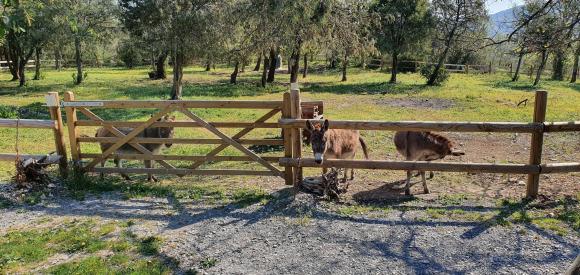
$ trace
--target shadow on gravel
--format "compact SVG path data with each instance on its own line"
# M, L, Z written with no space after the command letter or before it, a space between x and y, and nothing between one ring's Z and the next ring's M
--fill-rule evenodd
M474 255L461 255L474 259L486 259L491 255L483 255L484 251L473 248L476 243L490 237L482 238L492 227L500 225L508 217L515 213L524 211L529 202L525 201L494 207L451 205L416 206L404 204L405 200L394 200L364 204L373 207L385 207L398 212L396 217L385 217L369 215L346 215L320 207L320 200L305 194L296 195L293 188L285 188L271 194L271 199L262 205L256 204L250 205L234 202L223 205L209 206L198 201L179 201L172 192L166 195L167 201L140 199L125 200L121 197L116 197L83 201L59 200L48 205L27 207L30 211L39 211L58 216L82 216L137 220L156 221L165 230L189 230L198 224L196 234L204 235L206 231L218 231L217 236L209 235L208 246L199 246L212 251L218 246L231 245L237 247L236 251L257 246L251 241L243 242L237 238L237 230L222 231L218 230L227 226L242 230L251 230L257 226L265 230L257 233L259 238L264 231L281 237L299 232L312 238L322 238L340 246L348 247L356 253L370 257L380 257L387 261L400 261L416 273L462 273L477 272L477 269L453 269L446 264L431 250L419 244L429 230L437 230L440 237L448 236L437 228L449 228L452 245L446 244L446 246L460 245L464 242L470 242L472 247L466 250ZM524 234L516 236L516 242L508 245L519 252L504 259L505 255L494 257L491 265L496 268L524 266L529 263L553 264L576 256L563 252L548 253L542 258L530 258L524 255L531 239ZM460 211L491 214L486 219L478 220L424 219L412 217L411 212L420 210L449 212ZM524 228L558 245L567 251L578 251L577 245L571 239L564 238L529 223L522 223ZM269 225L280 218L294 220L307 216L309 226L292 224L282 225L282 229ZM367 236L365 231L377 229L386 229L379 238ZM338 231L332 226L338 223L349 226L346 231ZM324 270L326 263L331 271L330 261L319 265L320 270ZM176 213L169 215L162 209L172 209ZM172 255L164 255L167 261L173 261ZM398 230L391 233L390 227ZM180 273L188 270L175 270ZM459 235L457 229L463 232Z

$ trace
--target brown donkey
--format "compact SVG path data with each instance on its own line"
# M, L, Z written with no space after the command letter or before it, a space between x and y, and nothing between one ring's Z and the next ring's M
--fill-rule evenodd
M360 144L366 159L368 159L368 153L366 144L360 136L359 131L355 130L333 129L329 129L329 121L325 120L323 126L319 123L314 123L310 120L307 120L306 125L306 129L310 134L312 148L316 164L322 164L325 159L354 159L357 150ZM354 179L354 169L351 169L351 175L350 180ZM347 169L345 169L344 176L345 182L347 178ZM326 173L326 169L324 168L322 173Z
M442 159L448 155L460 156L466 154L462 151L455 149L453 144L450 140L443 136L429 132L416 132L402 131L395 133L394 140L395 145L398 152L405 157L407 161L430 161ZM405 188L405 194L410 196L410 187L411 171L407 171L407 176ZM420 171L425 194L430 192L426 184L425 171ZM433 172L430 172L430 180L433 176Z
M136 136L138 138L173 138L174 132L173 127L148 127ZM167 144L141 144L154 154L159 154L163 146L164 145L168 148L172 146L172 143L165 143ZM114 153L141 153L129 144L124 144ZM107 129L102 127L97 130L95 137L100 137L117 137ZM167 115L157 120L160 122L174 122L176 117ZM104 152L113 145L110 143L100 143L101 152ZM132 132L134 128L124 127L119 127L118 130L125 134ZM144 160L145 168L153 168L153 160ZM115 156L114 161L118 168L122 168L121 160ZM156 177L148 173L148 181L157 181ZM127 180L131 180L127 174L121 173L122 177ZM105 161L101 161L101 167L105 167Z

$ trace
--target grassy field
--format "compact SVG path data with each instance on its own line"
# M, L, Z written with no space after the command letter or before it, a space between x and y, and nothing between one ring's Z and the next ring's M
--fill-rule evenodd
M541 88L549 91L547 121L580 120L580 85L557 81L543 81L540 87L532 87L528 78L512 84L506 74L480 75L453 75L444 86L430 87L417 74L401 74L397 84L388 84L389 74L377 71L365 71L353 68L349 70L349 81L339 83L340 73L336 71L312 74L300 80L303 100L324 100L326 117L330 119L379 120L514 121L528 122L532 119L534 91ZM59 217L41 218L25 229L11 229L0 235L0 272L20 273L84 274L88 272L114 274L169 274L173 265L159 250L164 241L162 237L138 237L129 229L147 220L102 220L96 215L88 218L72 219ZM577 183L580 173L543 177L541 188L549 188L551 194L574 194L548 203L520 201L504 198L521 196L525 188L512 179L513 175L475 175L455 173L439 173L433 181L435 197L418 197L434 204L434 208L426 207L416 218L419 222L460 221L508 228L513 225L526 224L564 236L573 232L580 232L579 191ZM220 209L245 207L255 204L263 206L276 201L279 193L271 191L283 188L283 180L263 177L163 177L160 184L145 183L145 176L136 177L136 181L128 183L115 176L99 179L76 174L63 182L69 196L81 200L91 193L98 197L105 192L113 191L125 200L148 198L166 198L173 210L168 215L177 215L188 203L195 202ZM147 69L88 68L88 79L80 86L73 85L72 70L55 71L46 69L43 80L29 81L26 87L18 88L7 73L0 74L0 118L24 118L45 119L49 116L43 104L45 93L73 91L79 100L108 99L168 99L172 80L154 81L147 79ZM185 72L184 99L282 100L282 92L288 91L288 74L278 74L276 83L264 89L256 86L260 74L253 72L241 73L238 86L229 84L229 67L206 73L201 67L190 67ZM393 211L407 211L417 200L385 202L367 204L356 199L357 193L367 199L383 192L383 184L402 178L403 172L383 171L357 172L358 177L350 188L356 201L343 204L326 203L325 207L342 216L366 215L370 217L382 217ZM452 135L471 150L462 161L511 163L526 161L529 141L514 134L482 134ZM580 146L580 133L570 133L547 137L544 160L578 161ZM18 133L18 148L21 153L45 153L54 150L52 131L20 129ZM373 159L398 159L392 144L392 131L362 131ZM209 121L250 122L267 111L218 109L199 109L193 111ZM152 110L95 110L104 119L124 120L146 120ZM17 132L13 129L0 129L0 152L13 153L16 149ZM177 145L170 148L167 153L185 155L203 155L215 146ZM176 137L215 138L211 133L198 129L178 128ZM207 163L204 168L258 169L254 163ZM481 213L477 207L457 208L468 201L477 205L488 202L491 196L497 205L494 211ZM280 129L260 129L252 132L247 138L278 137ZM0 182L6 182L12 176L14 163L0 163ZM46 192L28 193L22 201L26 204L36 204L46 199ZM306 227L314 218L306 213L293 221L292 226ZM205 257L197 263L199 269L212 268L218 260ZM82 152L99 152L97 144L83 144ZM13 207L14 203L0 196L0 209ZM81 134L93 137L96 127L84 127ZM262 153L266 156L281 156L280 151ZM227 149L224 154L241 155L236 150ZM306 169L307 175L320 173L318 169ZM186 167L188 162L172 162L175 166ZM517 106L518 102L529 98L528 104ZM304 155L309 154L310 147L304 147ZM129 166L142 166L137 162L130 162ZM240 129L226 129L230 134Z
M353 68L349 72L349 81L339 82L339 72L331 71L309 75L306 79L300 79L303 100L325 100L325 117L333 119L398 120L498 121L531 121L533 104L516 107L516 103L526 99L533 100L533 90L544 89L549 91L547 120L554 121L578 120L580 116L580 85L557 81L543 81L540 87L532 87L528 78L512 84L507 75L500 73L492 75L465 75L453 74L445 85L437 87L426 87L422 78L416 74L401 74L399 84L386 84L389 75L378 71L365 71ZM73 70L54 71L45 69L44 79L36 81L30 80L26 87L18 88L15 82L10 82L8 73L0 74L0 117L16 117L15 109L20 108L20 118L47 118L48 114L43 106L45 94L50 91L73 91L79 100L98 99L168 99L171 80L153 81L147 79L147 69L89 68L87 81L79 86L74 85L72 79ZM205 72L201 67L190 67L185 72L184 99L200 99L281 100L282 93L288 90L286 73L277 75L277 82L265 89L255 86L259 79L259 74L252 72L241 73L239 85L228 84L229 68L219 68L215 71ZM22 129L18 132L20 153L43 153L53 150L51 131ZM255 110L212 110L196 110L203 117L211 121L250 121L264 114ZM150 115L151 110L99 110L98 114L107 119L143 120ZM365 135L371 145L371 150L394 153L389 132L370 132ZM0 152L15 152L16 132L12 129L0 129ZM211 150L212 146L178 147L171 148L171 153L199 155ZM177 137L214 138L210 132L190 129L181 129L176 132ZM248 137L275 137L280 134L275 128L253 131ZM2 163L0 167L0 178L10 177L12 164ZM98 148L94 143L83 147L83 152L97 152ZM96 128L85 127L82 134L93 136ZM237 151L228 148L224 154L237 155ZM233 133L238 129L230 129L225 132ZM232 164L222 163L216 165L227 166Z

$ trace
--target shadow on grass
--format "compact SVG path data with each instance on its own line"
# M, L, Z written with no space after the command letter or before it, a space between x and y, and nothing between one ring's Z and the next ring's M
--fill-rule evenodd
M318 93L350 94L402 94L419 93L429 86L422 84L412 84L400 83L392 84L385 82L381 83L363 83L355 84L325 83L311 83L305 86L303 90L307 92Z

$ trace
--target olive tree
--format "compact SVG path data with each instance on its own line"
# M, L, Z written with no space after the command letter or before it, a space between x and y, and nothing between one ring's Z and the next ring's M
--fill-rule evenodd
M431 0L431 10L433 15L435 32L435 45L439 47L439 52L436 57L436 63L427 81L427 85L435 85L441 70L448 55L454 44L459 43L468 44L475 48L484 37L481 37L482 31L485 27L485 23L487 20L487 14L484 0Z
M397 80L398 66L398 57L406 53L410 50L416 49L429 35L432 25L432 18L429 9L429 2L426 0L380 0L371 5L371 12L376 18L374 26L374 32L377 39L377 47L382 51L388 52L392 58L391 75L390 82L394 84Z

